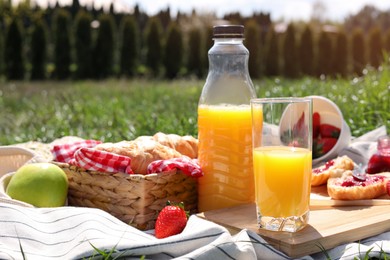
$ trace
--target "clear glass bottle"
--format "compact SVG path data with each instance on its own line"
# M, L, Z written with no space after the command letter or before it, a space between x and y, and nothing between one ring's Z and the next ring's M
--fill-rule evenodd
M252 160L252 144L251 121L250 99L255 98L256 94L248 69L249 52L243 43L244 37L244 27L239 25L226 25L213 27L213 34L214 44L208 53L209 59L209 72L199 100L198 115L199 162L205 175L198 180L198 208L200 212L216 209L229 207L241 204L254 202L254 182Z

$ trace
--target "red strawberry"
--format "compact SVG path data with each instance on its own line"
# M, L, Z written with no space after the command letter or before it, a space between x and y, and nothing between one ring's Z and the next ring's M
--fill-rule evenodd
M314 112L313 115L312 123L313 131L313 139L318 137L318 136L320 133L320 114L318 112Z
M300 136L300 135L304 136L303 135L299 133L302 133L305 129L305 127L304 122L305 124L304 112L302 112L302 113L296 124L293 127L293 132L295 136Z
M313 158L317 158L325 154L331 150L337 142L337 138L329 137L324 137L326 138L321 138L314 140L313 145Z
M341 131L340 128L334 126L329 124L321 124L320 127L320 131L321 137L331 137L338 138L340 134Z
M155 226L155 236L158 238L164 238L181 233L185 227L187 222L187 215L184 210L184 206L182 202L178 205L170 205L169 201L166 206L161 210L157 218Z
M390 171L390 157L381 154L375 153L377 154L372 155L370 159L369 160L366 170L367 173L372 174L383 172L387 172Z

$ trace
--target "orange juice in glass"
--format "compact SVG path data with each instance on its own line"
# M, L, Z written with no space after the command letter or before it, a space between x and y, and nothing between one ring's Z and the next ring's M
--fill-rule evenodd
M250 105L243 105L239 106L229 105L200 105L198 109L199 163L204 173L203 177L198 179L198 208L199 212L235 206L241 204L250 203L254 202L254 193L252 153L252 143L251 112Z
M312 159L311 145L312 109L311 99L305 98L276 98L274 99L253 99L251 103L252 109L253 155L255 190L258 223L260 228L276 231L284 231L295 232L305 227L308 223L310 198ZM258 120L258 114L262 114L262 120Z

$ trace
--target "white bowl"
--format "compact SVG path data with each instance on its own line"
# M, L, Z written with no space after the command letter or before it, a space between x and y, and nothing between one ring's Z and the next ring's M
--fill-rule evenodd
M313 112L319 112L321 119L321 123L331 124L341 129L340 135L337 142L333 148L327 153L320 157L313 159L313 166L318 165L331 159L336 158L341 151L345 148L349 146L351 139L351 133L350 129L348 125L345 121L343 117L342 113L339 108L334 102L329 99L322 96L309 96L313 101Z

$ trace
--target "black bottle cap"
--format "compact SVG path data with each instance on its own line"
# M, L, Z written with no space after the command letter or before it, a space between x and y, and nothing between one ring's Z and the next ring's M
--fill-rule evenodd
M244 36L244 26L242 25L219 25L213 27L213 37L216 38L243 38Z

